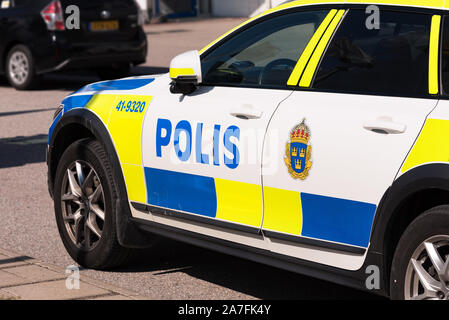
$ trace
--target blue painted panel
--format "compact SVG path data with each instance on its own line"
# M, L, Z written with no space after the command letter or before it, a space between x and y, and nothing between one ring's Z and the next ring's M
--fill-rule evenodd
M89 102L93 96L94 95L81 95L79 96L70 96L63 100L62 104L64 105L64 113L65 113L75 108L82 108L86 106Z
M301 197L303 216L303 225L302 236L336 242L351 245L363 247L368 247L373 220L376 209L376 205L348 200L309 194L305 193L301 193Z
M61 119L62 113L60 112L54 120L49 130L48 139L48 145L50 145L52 136L55 128L60 119Z
M205 216L215 218L217 207L217 199L214 179L212 178L182 173L149 168L145 167L145 177L147 189L147 200L150 205L158 206Z
M89 92L93 91L97 92L112 90L132 90L140 88L151 83L156 79L153 78L146 79L131 79L113 80L96 83L88 85L75 92L76 93Z

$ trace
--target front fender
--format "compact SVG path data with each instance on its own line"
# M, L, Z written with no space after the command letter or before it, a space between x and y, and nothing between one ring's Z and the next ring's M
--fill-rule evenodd
M76 108L65 113L55 125L49 140L49 144L47 156L49 190L53 191L56 172L59 160L63 153L66 147L77 140L87 138L93 138L101 142L108 155L117 185L118 197L116 201L116 214L117 235L119 243L125 247L133 247L137 248L146 247L151 241L149 237L137 228L131 220L132 216L122 169L113 141L109 132L99 117L94 113L88 109Z

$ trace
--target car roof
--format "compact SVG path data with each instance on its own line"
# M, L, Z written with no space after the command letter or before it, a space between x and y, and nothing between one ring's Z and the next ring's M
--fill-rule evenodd
M439 9L449 9L449 0L376 0L369 1L357 0L296 0L294 1L287 1L276 7L265 12L265 14L289 8L307 5L334 4L366 4L389 5L394 5L412 7L434 8Z

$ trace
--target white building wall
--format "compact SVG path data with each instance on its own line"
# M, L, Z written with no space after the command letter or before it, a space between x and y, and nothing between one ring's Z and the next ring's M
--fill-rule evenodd
M258 13L269 8L269 0L212 0L212 13L214 16L235 17L248 17Z
M260 13L268 9L276 6L286 1L284 0L212 0L212 13L214 16L233 17L251 17Z

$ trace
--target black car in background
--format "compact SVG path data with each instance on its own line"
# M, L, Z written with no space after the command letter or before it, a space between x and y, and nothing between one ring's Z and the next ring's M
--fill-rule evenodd
M147 40L142 28L137 4L132 0L0 0L0 75L5 74L11 85L20 90L30 89L38 84L41 75L50 72L71 69L86 69L95 70L102 79L111 79L126 76L131 66L140 64L145 62L147 53ZM80 9L79 30L73 15L76 11L70 10L74 4Z

